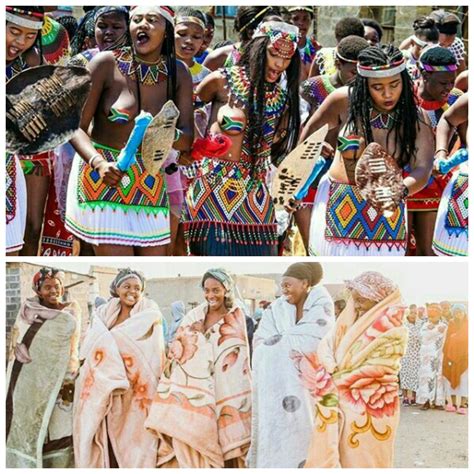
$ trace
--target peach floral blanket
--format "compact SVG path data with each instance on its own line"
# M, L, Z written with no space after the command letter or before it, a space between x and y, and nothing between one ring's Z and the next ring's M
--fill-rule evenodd
M243 467L243 461L248 449L250 439L251 389L248 342L244 315L240 308L232 308L228 314L204 333L202 328L208 305L204 303L186 314L169 348L168 358L145 426L160 439L158 462L160 467L222 467L229 465Z
M86 335L81 349L80 358L83 364L76 384L74 412L74 448L76 467L85 468L99 468L110 467L111 455L110 446L119 467L151 468L156 467L157 453L157 439L144 429L145 420L148 415L150 404L156 390L164 361L164 342L161 313L157 305L151 300L144 298L138 302L132 310L130 318L113 327L120 310L119 298L113 298L105 305L99 308Z
M334 328L322 341L318 349L318 358L314 378L317 383L315 412L316 422L305 467L351 467L358 468L371 467L392 467L394 443L399 420L398 374L400 367L400 361L405 351L407 340L407 331L402 324L404 308L400 303L401 297L398 289L356 320L353 301L349 300L348 305L338 319Z

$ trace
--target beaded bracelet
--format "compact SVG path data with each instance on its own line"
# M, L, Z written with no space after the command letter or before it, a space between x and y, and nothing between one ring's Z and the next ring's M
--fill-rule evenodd
M439 152L444 151L446 153L448 153L448 150L445 148L440 148L436 150L434 155L436 156Z

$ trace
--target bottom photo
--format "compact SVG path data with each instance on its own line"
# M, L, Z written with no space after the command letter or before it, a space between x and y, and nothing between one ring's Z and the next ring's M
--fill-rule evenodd
M468 468L468 264L460 262L325 262L289 260L187 260L120 263L54 262L35 258L35 263L13 262L6 263L6 468L225 468L395 467Z

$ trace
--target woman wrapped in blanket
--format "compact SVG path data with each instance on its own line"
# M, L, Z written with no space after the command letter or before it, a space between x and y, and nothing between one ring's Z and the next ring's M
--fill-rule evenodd
M132 132L135 117L142 111L156 115L168 99L173 100L180 112L174 149L182 152L181 158L185 160L193 138L191 77L185 66L176 60L174 50L173 12L170 8L157 6L138 6L130 9L130 33L133 47L98 53L89 64L92 80L92 89L83 111L81 128L71 142L77 151L70 178L66 211L66 227L79 238L93 244L96 255L162 255L166 253L165 245L170 242L170 209L164 172L153 176L146 172L140 154L137 154L137 162L124 172L119 171L116 162L117 157ZM90 137L86 134L93 119L93 124Z
M159 439L158 467L203 468L244 467L244 461L250 444L251 400L250 362L245 316L242 310L234 304L233 281L228 273L221 269L210 269L204 274L201 284L206 301L185 315L169 347L168 358L145 426Z
M248 459L248 466L260 468L296 468L304 465L314 425L314 392L318 390L317 377L314 378L316 354L319 342L335 324L334 305L326 288L320 284L323 274L323 269L319 263L295 263L286 270L281 281L282 295L264 313L254 337L254 349L252 369L253 388L252 395L252 439Z
M186 171L192 182L188 190L182 217L188 251L192 255L238 256L247 255L271 256L277 254L277 228L273 203L268 188L268 175L272 162L283 158L295 145L300 124L298 86L300 58L297 49L298 27L280 21L266 21L258 26L251 41L247 44L239 65L214 71L203 80L196 91L202 102L213 102L208 136L200 142L199 157L197 140L193 148L193 157L202 158ZM217 152L213 150L213 135L219 135L225 145ZM281 87L280 81L284 72L289 87Z
M6 82L21 72L31 67L37 66L42 63L41 50L41 36L40 32L43 24L44 14L44 7L6 7ZM6 158L6 252L11 255L16 255L23 248L27 216L27 190L25 177L18 156L7 153Z
M62 300L64 293L64 273L56 269L42 268L33 277L33 289L36 295L27 299L22 305L11 334L7 373L6 432L6 467L11 468L43 468L47 467L66 468L74 466L72 433L74 384L79 367L78 351L81 328L81 311L76 301L66 302Z
M321 467L380 468L393 466L394 445L400 412L398 376L400 361L405 351L407 340L407 330L403 326L404 308L401 304L401 295L396 285L378 272L366 272L345 284L351 295L346 307L338 318L335 325L319 345L313 371L314 395L316 401L315 424L305 467Z
M310 134L328 122L329 130L338 129L339 134L337 151L328 172L320 181L313 209L310 227L309 252L314 255L404 255L407 244L407 234L405 198L425 187L431 172L433 159L433 137L430 127L423 121L421 113L416 105L411 81L406 70L404 58L398 49L391 45L379 47L370 47L361 51L358 57L357 75L354 82L348 87L343 87L330 94L304 128L300 141L304 141ZM373 207L362 195L355 181L355 169L365 147L374 142L380 145L396 162L392 171L399 171L410 162L412 172L401 182L402 199L389 217Z
M80 353L81 367L76 386L74 409L74 452L76 467L85 468L155 468L157 461L157 441L144 426L163 366L165 345L163 333L163 319L157 304L152 300L144 297L145 279L140 273L127 268L120 270L110 286L111 299L97 309L83 342Z

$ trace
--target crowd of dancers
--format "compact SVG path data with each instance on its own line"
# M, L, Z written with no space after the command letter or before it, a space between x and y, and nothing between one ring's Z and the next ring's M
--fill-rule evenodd
M26 72L39 65L66 66L72 79L65 82L59 97L69 97L83 68L89 70L90 87L74 134L61 144L66 119L63 115L44 123L34 119L17 138L18 150L36 133L41 136L41 153L7 152L6 222L8 254L35 255L262 255L300 254L321 255L467 255L468 226L467 115L468 106L467 59L459 34L460 18L444 9L413 19L413 34L398 45L383 43L383 30L375 20L344 17L335 25L335 47L323 47L312 34L313 7L239 7L235 19L236 43L213 44L214 22L212 15L191 7L137 6L84 7L85 15L79 19L40 7L6 7L6 60L7 98L13 100L27 77L34 90L34 84L56 73L38 67L26 77ZM320 154L324 158L321 172L306 177L305 192L279 206L274 184L285 173L297 173L299 164L285 165L286 156L324 126L328 128ZM170 99L176 108L171 146L165 148L166 130L148 134L132 162L124 166L120 158L135 132L137 116L144 111L156 117ZM7 127L21 127L22 110L46 117L59 99L57 91L46 100L30 99L29 109L7 110ZM145 148L167 151L158 169L152 169ZM301 246L287 244L297 227ZM366 157L383 168L360 168ZM374 173L385 182L383 189L373 188ZM39 134L43 123L48 133Z

